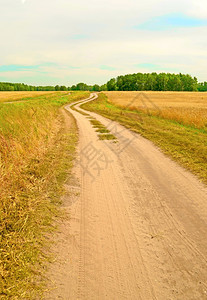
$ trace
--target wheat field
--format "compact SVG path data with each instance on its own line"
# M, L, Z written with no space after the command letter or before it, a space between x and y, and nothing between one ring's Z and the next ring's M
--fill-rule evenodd
M25 98L29 98L38 97L44 95L49 95L56 92L52 91L14 91L16 92L11 91L5 92L6 91L1 91L0 94L0 102L7 102L12 101L23 100Z
M176 121L183 124L193 126L197 128L203 128L207 127L207 93L191 92L153 92L149 91L145 92L135 91L123 91L119 92L104 92L107 96L109 100L116 105L120 107L126 108L127 107L131 110L139 110L147 113L153 115L158 115L164 118Z

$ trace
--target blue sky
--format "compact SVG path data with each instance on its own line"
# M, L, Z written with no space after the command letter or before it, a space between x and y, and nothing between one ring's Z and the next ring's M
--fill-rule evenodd
M0 48L0 81L23 82L30 84L61 84L70 85L83 81L89 84L97 83L102 84L111 78L123 74L139 72L177 72L188 73L197 77L201 81L207 80L207 20L207 0L147 0L143 1L131 0L90 0L86 2L82 0L71 1L67 0L0 0L0 29L1 33Z
M196 27L207 26L207 20L203 20L198 18L188 16L184 14L180 13L174 13L170 14L153 17L149 20L137 26L134 27L137 29L143 30L156 31L173 30L181 28L191 28Z

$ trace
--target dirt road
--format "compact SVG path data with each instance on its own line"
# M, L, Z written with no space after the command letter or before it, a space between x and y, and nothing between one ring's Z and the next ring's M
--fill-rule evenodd
M97 135L88 118L74 110L67 108L76 118L79 129L79 138L78 157L73 177L73 182L68 185L68 190L72 192L72 196L64 198L64 206L70 213L70 220L62 223L55 248L58 259L50 269L52 290L47 294L46 299L131 299L188 300L207 299L207 189L195 177L172 161L159 151L151 142L113 122L93 113L89 113L109 128L118 137L118 142L99 140Z

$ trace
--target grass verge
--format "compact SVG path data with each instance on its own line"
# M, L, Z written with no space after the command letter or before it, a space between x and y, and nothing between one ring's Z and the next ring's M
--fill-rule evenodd
M205 128L198 128L181 123L174 120L163 118L159 116L150 115L146 113L136 110L130 110L126 108L121 108L111 103L102 92L97 99L88 103L81 105L82 108L91 111L95 112L110 119L118 122L128 128L140 134L144 137L150 140L167 154L183 166L191 171L195 174L207 184L207 132Z
M63 114L60 109L64 104L87 97L88 93L75 93L62 97L55 95L40 98L13 104L0 104L0 111L0 200L0 284L0 299L40 299L43 287L43 275L48 257L44 254L48 242L46 237L48 232L54 229L53 221L59 214L60 199L64 192L63 184L68 176L73 163L77 138L76 126L71 126L68 130Z

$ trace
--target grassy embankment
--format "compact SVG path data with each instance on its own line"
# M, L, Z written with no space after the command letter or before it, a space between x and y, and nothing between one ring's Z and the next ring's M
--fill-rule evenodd
M88 96L88 92L77 92L70 95L66 93L56 93L39 96L23 102L8 104L0 104L0 299L31 299L35 297L40 298L43 280L42 275L48 258L45 252L47 242L46 234L55 227L53 221L59 214L58 206L61 202L61 196L64 192L63 185L68 176L73 163L77 138L77 132L75 121L69 126L64 117L66 113L61 107L65 104Z
M161 105L157 102L147 101L143 95L137 98L137 99L141 100L141 104L137 104L135 99L134 103L131 99L126 100L126 95L124 101L119 100L116 95L116 100L110 101L105 94L101 93L97 99L91 102L82 105L81 107L90 111L96 112L106 117L116 121L128 128L140 134L144 137L154 142L154 144L161 148L163 152L169 155L179 163L199 176L207 184L207 116L205 107L194 108L182 105L181 110L178 106L174 105L173 109ZM160 93L159 96L162 100L164 93ZM127 103L131 103L130 107Z

